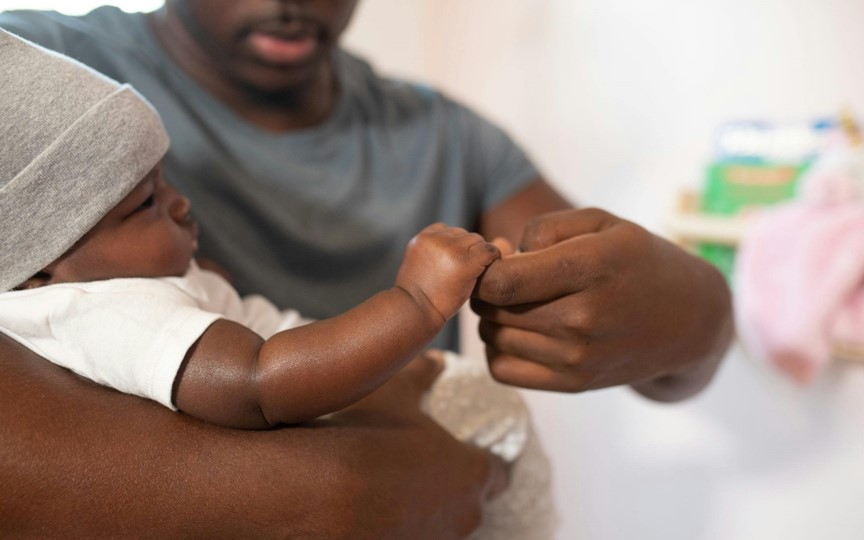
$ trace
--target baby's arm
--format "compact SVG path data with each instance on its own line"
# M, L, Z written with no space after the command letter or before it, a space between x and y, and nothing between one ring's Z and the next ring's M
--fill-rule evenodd
M477 279L500 254L498 249L478 235L437 223L424 229L409 244L393 288L380 292L358 306L338 316L276 334L266 341L242 325L224 319L214 323L193 346L175 383L175 403L182 411L209 421L234 427L265 428L278 424L299 422L341 409L376 389L428 344L471 295Z

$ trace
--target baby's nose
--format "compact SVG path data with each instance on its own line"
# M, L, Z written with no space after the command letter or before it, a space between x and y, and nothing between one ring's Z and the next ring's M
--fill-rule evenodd
M188 218L191 207L191 203L189 199L172 189L173 198L169 207L169 211L172 218L176 221L181 222L187 220Z

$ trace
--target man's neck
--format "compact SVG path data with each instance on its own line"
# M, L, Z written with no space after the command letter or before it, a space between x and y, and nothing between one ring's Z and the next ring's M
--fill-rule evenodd
M177 17L169 14L164 7L148 16L148 21L158 41L172 59L183 71L225 105L251 124L268 131L287 132L312 127L321 123L329 116L336 104L338 95L335 73L331 62L323 64L318 75L303 83L291 88L271 93L245 86L239 81L230 77L190 34Z

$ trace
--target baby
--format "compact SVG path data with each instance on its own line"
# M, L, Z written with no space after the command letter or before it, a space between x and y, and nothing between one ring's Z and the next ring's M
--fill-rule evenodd
M343 408L373 391L418 354L466 302L483 271L502 255L499 248L476 234L436 223L420 232L408 245L394 285L339 316L317 322L305 321L294 311L282 312L258 295L242 298L223 278L195 265L197 226L190 217L190 202L166 184L160 164L169 142L158 115L129 85L120 85L67 58L45 50L0 30L0 190L0 258L0 330L44 357L96 382L153 400L208 421L231 427L262 428L308 420ZM515 391L494 385L486 374L450 357L449 373L429 396L427 410L460 438L488 447L515 464L512 489L502 497L483 536L547 537L553 525L547 464L531 432L526 409Z

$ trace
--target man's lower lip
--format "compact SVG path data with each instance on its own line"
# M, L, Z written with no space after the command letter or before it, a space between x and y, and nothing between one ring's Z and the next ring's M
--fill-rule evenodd
M317 40L312 36L304 36L297 39L286 39L259 32L253 32L248 39L251 48L258 57L269 63L287 65L304 61L312 55L318 46Z

